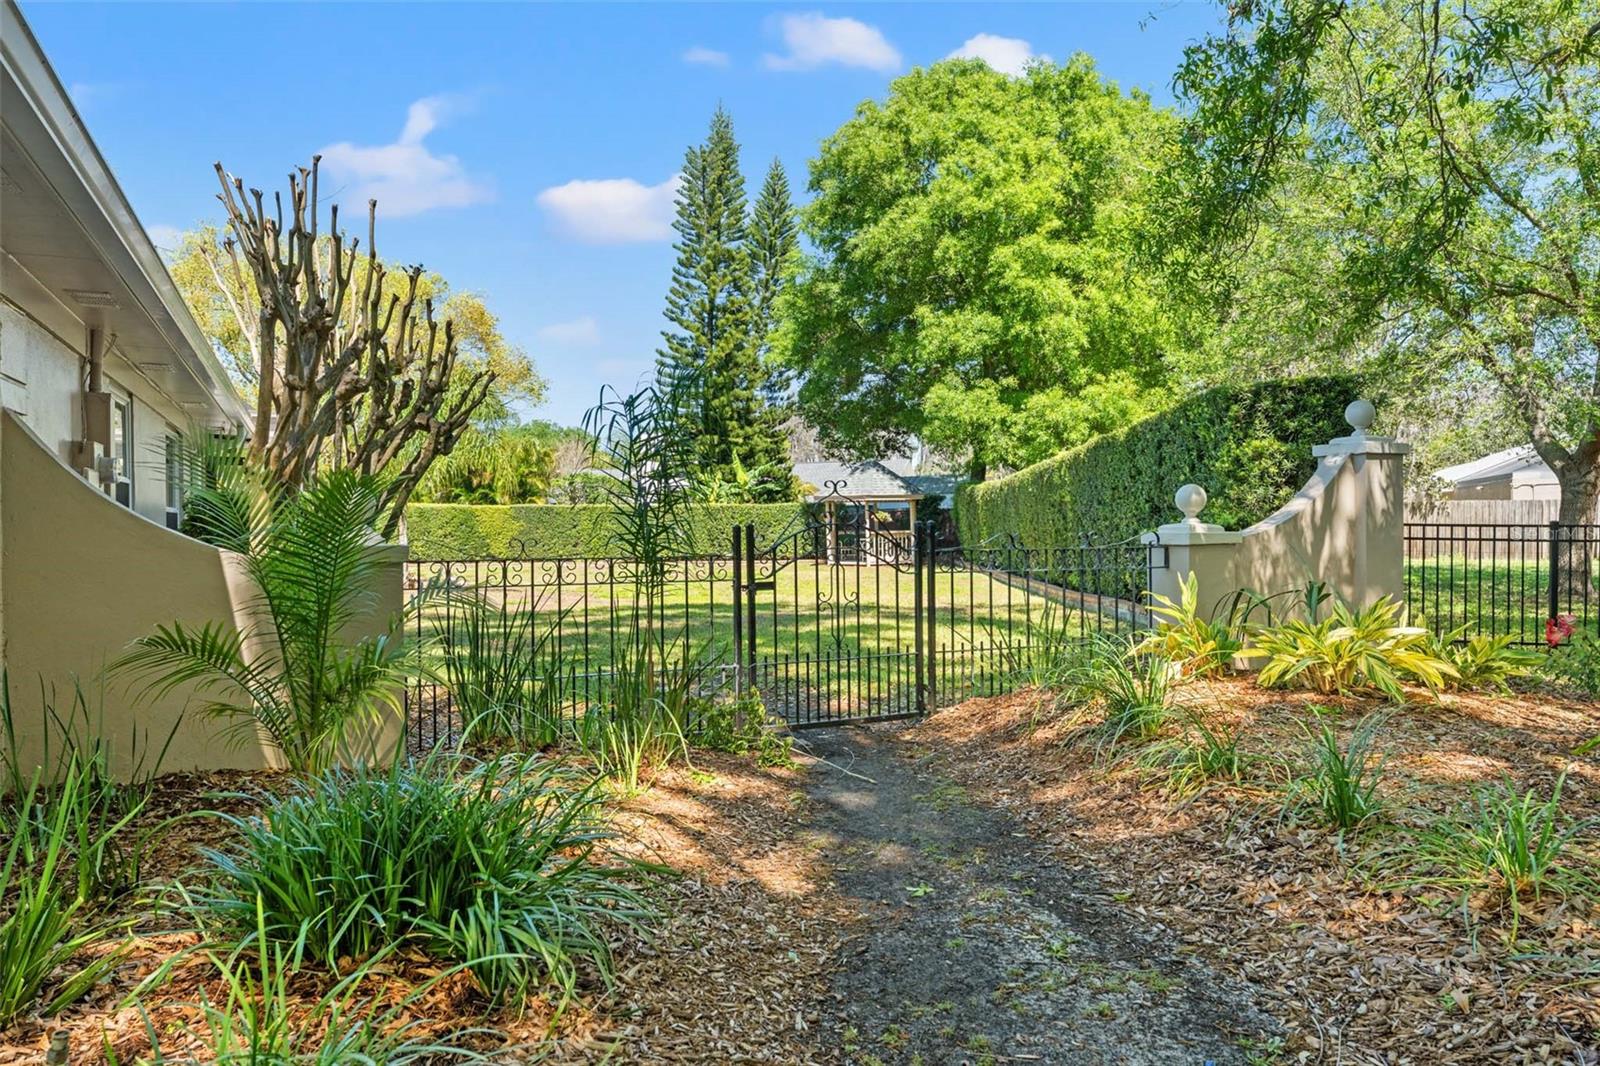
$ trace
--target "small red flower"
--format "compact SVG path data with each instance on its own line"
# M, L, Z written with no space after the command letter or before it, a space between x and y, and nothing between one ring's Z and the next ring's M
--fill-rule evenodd
M1554 648L1558 646L1573 635L1574 631L1575 616L1571 614L1561 614L1546 621L1545 635L1548 646Z

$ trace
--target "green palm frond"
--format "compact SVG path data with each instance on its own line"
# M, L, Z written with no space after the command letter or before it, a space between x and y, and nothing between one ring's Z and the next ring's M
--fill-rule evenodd
M352 638L348 629L377 603L377 582L383 566L376 529L382 493L377 479L350 471L331 471L292 495L281 491L247 466L225 467L189 497L189 507L215 544L239 553L257 594L247 608L262 620L241 632L222 620L196 628L175 622L136 642L115 666L143 681L144 694L158 697L188 684L207 699L206 713L257 725L279 746L292 768L315 772L333 758L353 730L368 725L395 702L411 666L402 619L393 620L387 634Z

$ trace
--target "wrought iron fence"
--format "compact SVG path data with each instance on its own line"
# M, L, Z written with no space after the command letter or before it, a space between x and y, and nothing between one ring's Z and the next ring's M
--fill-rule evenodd
M1510 637L1519 645L1546 646L1548 621L1559 616L1570 616L1574 629L1600 634L1600 595L1595 586L1595 557L1600 544L1600 526L1573 524L1409 522L1404 525L1405 600L1410 614L1441 635L1471 636L1479 634Z
M1007 539L973 549L937 544L931 523L908 539L810 521L771 545L757 545L753 526L733 530L727 555L677 560L669 564L664 595L648 610L660 632L682 635L685 648L717 684L755 687L771 711L797 726L908 716L974 695L992 695L1028 683L1086 639L1099 634L1129 634L1149 624L1144 603L1154 548L1132 542L1039 549ZM413 746L425 748L461 730L460 714L442 677L474 602L545 634L547 701L554 712L572 718L603 698L642 618L640 574L630 559L503 559L408 562L406 583L420 601L414 619L422 670L405 695Z

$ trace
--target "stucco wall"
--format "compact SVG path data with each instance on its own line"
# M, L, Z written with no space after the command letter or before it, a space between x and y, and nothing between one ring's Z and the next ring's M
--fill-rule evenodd
M71 457L71 442L82 436L81 379L84 341L60 337L10 304L0 300L0 404L18 413L53 455L67 464ZM166 497L165 438L187 424L186 414L113 349L105 361L106 389L131 404L134 442L132 479L135 510L158 523L164 522Z
M1146 535L1147 542L1163 545L1160 561L1151 571L1151 592L1177 601L1181 582L1192 574L1198 585L1198 607L1209 616L1228 610L1240 590L1259 596L1275 596L1304 589L1312 582L1321 582L1332 595L1361 608L1383 597L1404 598L1404 505L1403 460L1410 447L1390 439L1365 435L1372 418L1371 404L1351 404L1355 433L1312 449L1319 463L1304 488L1282 509L1242 531L1231 532L1197 519L1205 498L1185 486L1175 503L1189 506L1189 518Z
M0 414L0 575L3 654L24 763L40 760L47 740L40 682L56 690L58 704L68 705L75 677L82 682L124 772L134 736L158 748L181 720L161 768L165 770L257 768L276 764L278 754L266 740L197 713L187 688L153 701L136 702L115 679L104 687L103 709L99 700L101 670L134 640L173 620L197 625L216 620L247 624L255 597L235 557L167 529L115 504L71 471L10 411ZM384 546L386 565L374 614L353 632L372 632L385 627L401 606L403 546ZM382 725L378 747L391 751L401 725L396 715Z

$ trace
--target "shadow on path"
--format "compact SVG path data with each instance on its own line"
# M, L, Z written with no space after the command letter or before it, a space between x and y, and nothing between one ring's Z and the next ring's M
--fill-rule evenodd
M820 760L808 772L813 841L833 867L842 894L865 918L841 956L831 1028L841 1034L846 1060L856 1063L959 1063L1182 1064L1271 1062L1265 1052L1278 1025L1255 1007L1249 987L1225 981L1079 872L1066 873L1047 850L1001 812L969 803L961 788L908 757L893 727L807 732L803 745Z

